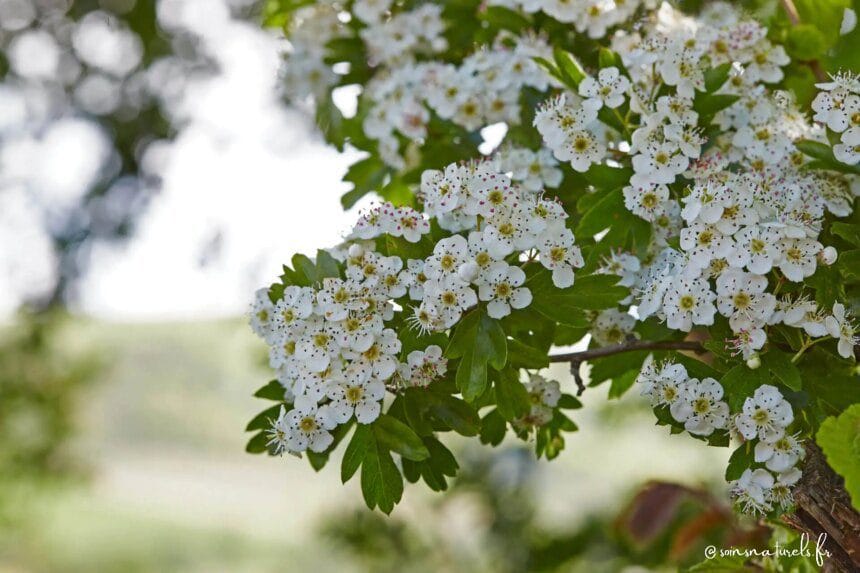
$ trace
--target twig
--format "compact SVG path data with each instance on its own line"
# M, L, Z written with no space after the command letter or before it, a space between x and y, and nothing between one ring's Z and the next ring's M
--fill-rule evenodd
M581 395L585 389L585 385L579 373L579 368L582 363L590 360L622 353L641 350L687 350L702 354L706 350L699 341L639 341L635 340L616 345L591 349L583 351L549 356L550 362L569 362L574 380L577 386L577 396Z

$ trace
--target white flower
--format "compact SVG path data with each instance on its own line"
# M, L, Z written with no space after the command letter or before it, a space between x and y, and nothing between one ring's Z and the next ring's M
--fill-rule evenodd
M583 79L578 86L579 94L587 99L583 102L584 106L599 110L604 105L609 108L616 108L623 104L625 99L624 94L630 86L630 81L620 73L617 67L609 67L599 70L597 80L589 76Z
M442 280L449 277L455 276L462 264L468 261L469 246L466 238L461 235L455 235L442 239L435 246L432 255L426 259L424 267L424 273L426 277L432 280Z
M296 345L296 358L301 360L311 372L321 372L328 367L332 359L338 355L340 348L336 341L336 325L329 323L325 323L317 316L317 320L309 321L304 335L299 338Z
M748 327L735 329L736 337L727 341L727 347L732 350L733 355L741 354L744 360L753 360L747 363L750 368L754 368L755 361L757 357L756 351L760 350L764 345L767 340L767 335L764 329L755 325L751 325Z
M758 442L755 447L755 461L759 463L764 463L769 470L777 472L783 472L791 468L803 457L804 451L802 446L795 436L784 435L777 438L763 439Z
M633 156L632 162L636 177L634 185L650 183L659 184L669 184L674 182L675 178L686 170L689 163L689 159L681 153L677 143L667 141L662 143L656 142L649 143L637 154Z
M825 326L829 335L838 339L838 353L844 358L851 358L854 354L854 347L860 340L856 334L856 328L852 320L851 314L847 311L842 303L834 303L832 316L825 317Z
M788 303L783 303L780 312L782 322L787 325L797 328L803 328L808 335L814 337L821 337L827 335L827 328L825 322L826 318L824 314L818 307L816 302L805 297L801 297Z
M689 263L695 269L705 269L714 259L725 258L732 253L734 246L732 238L723 234L715 225L696 222L681 230L680 245L689 255Z
M774 478L767 470L759 468L755 470L749 469L745 470L741 477L730 484L732 493L746 513L765 513L773 509L768 500L770 491L774 484Z
M500 261L492 264L487 270L479 287L479 298L484 301L488 301L487 308L488 315L493 318L499 319L510 314L511 308L518 309L524 308L532 302L532 296L530 290L521 286L525 281L525 273L519 268Z
M390 218L385 228L386 232L390 235L396 237L402 236L407 241L413 243L420 241L422 235L430 232L430 225L428 220L420 213L409 207L399 207L392 212Z
M600 161L603 157L605 153L605 148L591 132L586 130L573 131L561 146L553 148L554 156L561 161L567 161L575 171L582 172L587 172L591 165Z
M748 329L764 323L775 309L776 301L774 295L765 292L768 282L765 276L748 273L735 269L728 269L719 276L716 281L717 289L717 307L722 315L730 318L730 325L735 332L743 328Z
M659 67L659 71L664 81L667 85L676 87L678 95L688 98L694 98L696 90L704 91L704 74L699 62L699 57L692 50L673 48L664 55Z
M713 303L716 296L710 289L707 282L701 279L680 279L671 283L663 299L663 307L667 320L667 324L670 328L687 332L691 330L693 324L702 325L712 325L716 308Z
M844 132L841 137L841 143L834 145L833 148L834 156L843 163L850 165L856 165L860 160L860 127L852 127ZM859 117L860 112L856 112Z
M741 434L747 439L753 439L757 437L764 439L774 439L783 435L785 429L793 420L793 413L790 405L775 386L763 385L757 389L752 397L746 398L743 407L742 412L735 417L735 424Z
M275 335L275 331L272 327L272 322L274 315L274 306L269 297L269 288L259 288L255 293L249 314L250 325L253 331L260 337L268 341L272 340Z
M558 187L563 178L562 172L557 166L557 162L549 149L543 148L534 153L526 149L520 150L521 155L520 162L511 170L513 180L518 181L527 191L538 192L548 187L553 188Z
M381 410L381 401L385 393L385 386L383 382L372 377L370 368L355 363L346 370L343 380L330 386L326 394L330 400L329 408L331 417L339 424L345 423L355 414L356 420L362 424L369 424L379 417Z
M752 82L761 81L767 83L775 83L780 81L783 77L783 73L780 67L790 63L790 59L781 45L774 46L768 40L763 40L757 44L750 62L746 65L745 73Z
M376 336L374 341L367 350L359 352L344 351L344 356L353 360L357 367L367 368L375 378L384 381L391 377L397 369L398 363L396 356L401 348L401 343L394 330L387 328Z
M696 379L689 380L682 390L680 397L671 404L670 411L673 417L680 422L684 422L686 430L693 434L706 436L711 434L716 429L724 429L727 425L729 413L728 403L722 401L723 393L723 387L714 378L706 378L700 381Z
M823 248L820 242L810 239L796 239L788 238L782 240L779 245L782 255L776 265L789 281L799 282L815 273L817 262L817 255Z
M641 387L641 395L650 397L652 406L671 405L681 397L683 390L689 379L685 368L682 364L668 363L659 368L654 364L653 359L649 358L637 379Z
M468 284L461 281L458 277L454 276L440 281L430 281L425 286L425 295L424 302L429 303L433 309L427 318L437 319L443 328L450 328L459 320L465 310L477 304L477 296L475 292Z
M351 311L362 310L365 305L357 295L360 289L356 281L346 281L336 278L324 278L322 289L318 291L316 297L319 308L325 318L330 321L337 321L346 319Z
M625 203L625 207L633 213L645 220L652 222L656 220L659 216L663 215L666 207L666 202L669 198L669 190L667 186L662 184L647 183L647 184L636 186L630 185L623 188L623 192Z
M731 252L725 257L732 267L740 268L745 267L751 272L758 274L767 274L771 269L775 260L779 259L781 255L779 242L782 237L782 233L778 229L762 227L757 225L744 228L734 235L735 245Z
M566 288L572 286L574 282L574 268L581 268L584 264L580 249L574 245L574 235L569 229L562 227L543 234L538 244L541 265L552 271L552 280L554 285L559 288Z
M443 350L437 345L430 345L422 351L416 350L409 353L406 364L401 364L400 369L401 377L413 386L422 387L427 387L434 380L443 377L447 370L447 359L443 357Z
M285 413L282 407L281 414L273 429L277 431L278 447L284 442L285 450L292 452L301 452L309 449L315 452L321 452L327 449L333 442L333 436L328 432L337 425L331 417L328 405L318 406L314 400L303 397L297 397L292 410ZM279 440L282 432L286 435L286 440Z
M528 424L539 426L549 423L553 417L553 408L556 407L561 396L560 386L558 382L554 380L548 380L537 374L532 374L529 381L525 385L529 395L532 406L529 413L524 421Z
M605 346L619 344L623 343L631 334L636 323L636 319L626 312L614 308L610 308L599 312L593 322L590 332L595 343L600 346Z
M802 478L802 473L798 468L794 467L778 474L776 482L772 487L769 493L770 501L776 502L784 509L790 508L793 504L794 500L791 488Z
M464 199L463 178L460 167L456 164L449 164L444 171L430 170L422 171L420 190L425 212L429 215L436 216L450 212L462 204Z

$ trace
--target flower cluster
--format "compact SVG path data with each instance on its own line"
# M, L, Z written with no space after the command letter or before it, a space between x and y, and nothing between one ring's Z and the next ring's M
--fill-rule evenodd
M849 74L839 74L829 82L816 84L822 91L817 95L812 104L812 108L815 112L814 119L822 123L834 132L840 134L840 143L833 146L834 155L838 160L850 165L856 165L860 160L860 81L857 76Z
M490 318L501 318L532 303L532 294L524 284L527 277L517 261L538 261L551 272L557 286L571 286L574 268L584 264L571 231L564 226L567 215L557 202L544 198L540 192L520 188L491 160L461 165L452 163L443 171L428 170L422 174L421 195L425 213L385 203L361 214L342 249L331 252L345 263L345 278L330 277L311 287L287 286L274 304L265 288L258 291L251 313L252 328L270 344L270 363L294 408L284 412L273 425L271 442L278 451L322 450L332 442L330 430L354 417L359 423L367 424L378 418L387 384L424 387L447 373L447 362L437 344L410 352L401 362L401 343L394 329L387 326L397 313L413 307L407 321L422 331L445 331L455 326L465 312L482 301ZM442 228L454 233L436 241L428 258L412 259L385 255L375 249L374 238L393 237L417 244L432 231L428 217L434 217Z
M546 56L548 49L544 40L535 36L517 38L513 49L500 44L487 49L480 50L467 57L458 65L432 61L406 64L391 69L386 73L375 76L367 85L365 97L370 103L368 113L362 124L365 134L378 141L383 159L392 166L402 167L405 160L401 157L399 136L414 140L425 140L432 112L438 116L470 131L495 123L519 124L521 111L520 96L521 89L528 86L543 92L549 84L549 79L533 60L536 55Z
M531 406L529 412L514 424L521 428L528 428L534 426L542 426L548 424L554 416L554 410L557 406L561 397L560 384L554 380L549 380L538 374L532 374L525 385L528 393Z
M746 398L741 411L732 415L728 405L723 399L724 390L720 383L712 378L697 379L689 377L683 365L670 362L659 364L649 357L637 379L642 395L649 397L654 407L667 407L672 418L683 425L692 435L709 436L716 430L732 429L744 440L754 442L754 462L765 467L746 469L741 477L731 483L732 493L746 512L770 512L776 504L786 508L791 505L791 493L788 488L800 478L801 472L796 466L803 457L803 449L797 437L786 433L794 418L792 408L775 386L761 385L751 397Z
M678 422L683 423L686 430L692 434L703 436L708 436L718 429L726 429L729 421L729 406L723 399L724 390L720 383L712 378L697 379L689 377L684 366L676 363L658 364L649 358L635 381L640 385L642 395L649 397L653 406L668 406L672 417Z

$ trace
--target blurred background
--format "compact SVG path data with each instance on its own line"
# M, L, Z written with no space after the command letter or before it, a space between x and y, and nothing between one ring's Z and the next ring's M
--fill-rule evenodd
M283 39L258 25L260 6L255 0L0 0L0 571L294 571L582 571L661 570L701 560L704 543L750 540L764 534L749 524L738 525L728 511L723 476L728 450L707 447L657 426L646 403L633 395L607 402L607 385L587 390L564 454L552 462L535 462L531 452L511 440L494 452L452 443L466 462L451 491L443 496L412 485L391 519L365 510L355 481L343 487L335 470L316 473L303 461L244 454L244 425L260 408L251 393L269 379L264 345L252 335L243 316L253 289L274 279L289 255L335 244L356 214L340 210L341 177L355 156L328 148L314 132L311 110L285 106L278 72ZM554 373L569 390L574 384L561 365Z

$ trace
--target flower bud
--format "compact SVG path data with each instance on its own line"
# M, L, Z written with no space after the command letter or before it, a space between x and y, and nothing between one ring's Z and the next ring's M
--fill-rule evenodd
M821 251L818 255L819 260L826 265L832 265L836 261L837 257L837 252L835 248L831 246L828 246Z
M747 358L746 364L749 368L753 370L759 368L761 365L761 360L758 354L753 354L748 360Z
M477 278L480 272L480 268L476 262L472 261L461 264L458 270L458 274L459 278L465 282L471 282Z
M354 243L348 248L348 253L350 258L359 258L363 256L364 252L364 247L358 243Z

